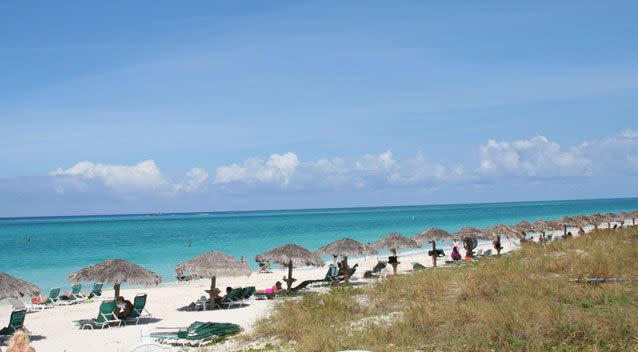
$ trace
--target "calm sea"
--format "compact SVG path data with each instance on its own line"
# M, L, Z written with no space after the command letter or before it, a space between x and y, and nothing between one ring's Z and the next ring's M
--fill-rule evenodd
M339 238L350 237L367 243L393 231L410 236L432 225L451 231L470 225L482 227L497 223L511 224L521 220L549 219L567 215L598 212L614 212L638 209L638 198L504 203L332 209L178 214L21 218L0 218L0 270L37 284L45 290L53 286L68 286L67 275L86 266L111 258L124 258L155 271L168 282L174 281L174 267L180 262L207 251L219 250L237 257L244 256L250 261L258 253L286 243L296 243L312 250Z

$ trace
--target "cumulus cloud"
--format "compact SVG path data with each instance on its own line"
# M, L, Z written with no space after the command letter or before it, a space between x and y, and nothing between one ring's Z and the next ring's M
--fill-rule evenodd
M295 153L290 152L283 154L273 154L265 161L258 158L249 158L242 165L234 164L221 166L217 168L214 183L221 184L236 182L253 183L270 183L285 186L289 183L291 178L299 165L298 157Z
M550 141L544 136L539 135L529 139L513 141L513 142L490 140L479 148L480 162L479 173L485 175L509 175L535 177L578 176L589 174L590 161L577 150L563 151L558 143Z
M366 154L356 161L355 166L356 170L369 171L385 171L389 170L394 167L396 163L394 159L391 151L386 151L377 155Z
M195 167L186 173L187 180L179 183L175 187L177 192L183 191L188 192L193 192L203 187L208 179L209 175L207 171L201 168Z
M67 169L59 168L48 173L55 181L53 185L55 193L88 192L98 184L107 189L125 196L141 193L149 193L172 196L202 192L227 190L234 193L259 188L289 192L308 190L339 190L360 188L415 187L419 189L434 189L446 183L465 184L492 179L502 179L508 177L538 179L577 176L581 177L611 175L638 175L638 133L630 128L615 135L600 139L587 141L565 148L544 136L539 135L526 139L510 141L489 140L478 147L478 160L467 168L463 165L442 163L426 158L421 152L410 158L398 158L389 150L378 153L368 153L356 158L337 157L303 161L293 152L271 154L265 159L251 157L240 163L233 163L217 167L212 178L204 168L194 167L183 176L173 180L162 173L154 161L148 160L132 165L111 165L86 161L80 162Z
M166 185L166 180L153 160L146 160L134 165L114 165L95 163L88 161L82 161L67 169L58 168L49 172L49 175L55 177L76 177L80 179L91 180L99 180L107 187L118 192L127 193L143 190L150 190L157 189Z
M49 172L49 176L54 179L54 191L58 194L64 194L68 191L77 192L84 192L90 190L90 186L96 182L116 193L126 196L143 193L150 193L168 196L183 192L193 192L204 187L209 176L206 170L196 167L187 172L184 180L174 182L164 175L153 160L146 160L133 165L117 165L98 163L87 161L79 162L68 169L58 168Z

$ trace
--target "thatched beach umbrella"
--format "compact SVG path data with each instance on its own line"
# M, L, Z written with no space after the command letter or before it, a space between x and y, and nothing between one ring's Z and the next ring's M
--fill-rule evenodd
M121 284L126 283L138 285L158 285L161 281L160 277L153 272L126 260L120 259L112 259L90 266L72 274L67 278L71 281L77 283L85 281L102 282L114 283L115 298L119 297Z
M500 245L501 236L505 236L507 238L515 238L520 239L521 235L517 232L511 229L507 226L503 224L497 224L486 228L483 231L485 234L496 237L496 242L499 244L496 246L497 255L499 255L502 248Z
M439 228L431 227L411 237L417 244L421 246L425 243L432 243L432 251L431 258L432 256L433 267L437 267L437 261L438 255L436 247L436 240L451 240L455 237L448 232Z
M370 246L364 243L354 240L350 238L344 238L335 241L316 250L314 254L321 255L332 255L336 262L336 258L339 256L343 257L344 263L347 267L347 256L362 255L373 254L377 251Z
M420 248L419 244L415 241L411 239L401 235L397 233L391 233L381 238L372 244L373 248L378 249L389 249L391 252L393 257L396 258L397 256L397 250L401 248ZM390 260L390 263L393 267L393 271L395 275L397 272L397 268L398 262L395 260Z
M10 275L0 271L0 300L8 298L19 298L25 295L30 295L37 291L38 291L38 287L35 285L26 281L16 278Z
M490 239L489 235L485 233L480 229L475 227L464 227L457 231L456 236L462 239L464 243L464 245L466 252L466 257L473 258L473 253L474 241L478 239Z
M577 216L572 217L568 216L564 216L552 222L553 226L557 228L562 228L563 230L563 236L567 236L567 228L570 227L576 227L580 229L581 228L586 225L586 222L585 222Z
M591 225L593 225L595 229L598 229L599 225L603 222L605 221L605 217L601 214L597 213L596 214L592 214L587 216L586 218L588 223Z
M258 261L270 260L276 262L288 262L288 278L285 280L287 284L287 289L290 290L293 282L295 281L292 277L293 265L303 265L322 266L325 264L319 256L300 246L295 244L288 244L275 248L261 254L257 255L255 259Z
M622 217L619 215L621 214L611 213L607 213L602 215L604 220L607 224L609 229L611 229L611 222L615 222L617 221L622 223Z
M511 228L511 229L520 234L521 234L522 238L521 240L524 240L527 233L528 232L532 230L532 225L530 222L526 221L521 221L509 227Z
M178 276L183 276L186 272L197 278L211 278L211 283L210 292L211 300L213 299L214 291L216 284L216 278L219 276L250 276L250 270L246 261L238 261L231 256L221 252L215 251L211 251L181 263L175 269Z

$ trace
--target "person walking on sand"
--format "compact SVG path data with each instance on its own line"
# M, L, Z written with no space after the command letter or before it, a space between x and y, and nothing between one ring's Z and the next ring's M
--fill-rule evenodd
M8 342L8 347L7 352L35 352L34 348L30 346L29 336L27 334L23 329L20 329L15 331L15 332Z

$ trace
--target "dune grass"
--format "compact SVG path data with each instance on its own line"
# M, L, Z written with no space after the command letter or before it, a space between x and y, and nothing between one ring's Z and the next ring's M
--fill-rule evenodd
M349 349L364 349L374 351L508 351L512 350L535 351L638 351L638 283L634 281L594 284L569 282L572 277L619 277L636 279L638 275L638 228L617 230L600 230L583 236L542 245L529 244L520 250L505 256L488 258L456 268L442 268L393 277L371 286L361 287L339 287L322 294L310 293L297 300L287 299L278 304L270 317L258 322L253 338L277 336L281 341L292 341L295 349L301 351L333 351Z

